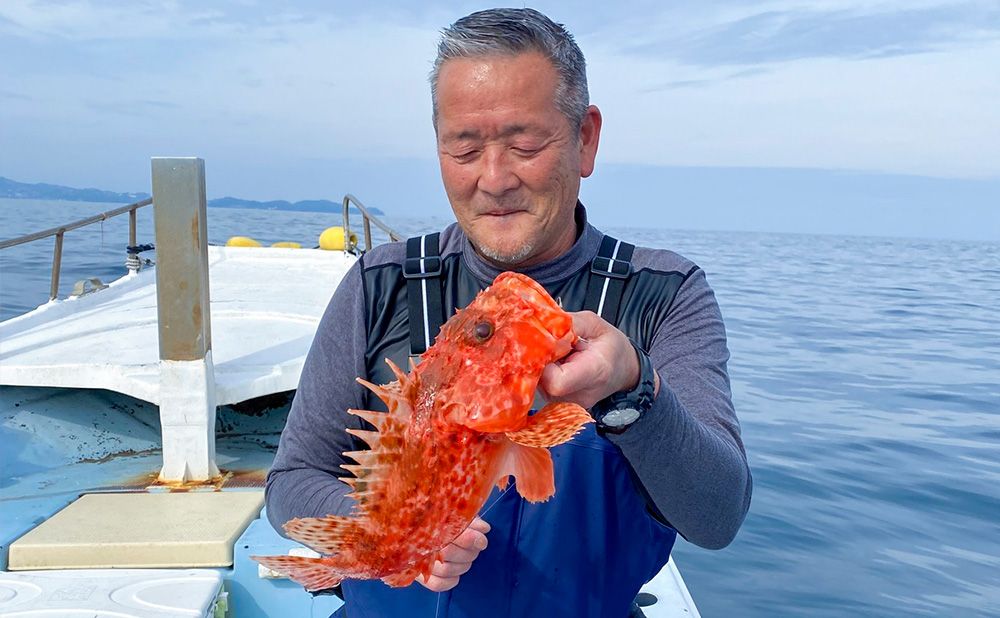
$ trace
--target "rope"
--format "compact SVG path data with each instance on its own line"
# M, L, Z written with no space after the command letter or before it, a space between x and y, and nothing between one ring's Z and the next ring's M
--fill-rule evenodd
M126 245L127 256L125 262L127 269L132 273L138 272L143 265L152 265L152 260L139 258L139 254L146 251L155 250L154 244L141 244L136 246Z

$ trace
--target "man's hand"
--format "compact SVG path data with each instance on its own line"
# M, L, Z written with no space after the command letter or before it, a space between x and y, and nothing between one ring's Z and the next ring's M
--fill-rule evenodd
M443 560L436 560L433 565L429 576L425 579L422 575L417 577L416 581L423 585L428 589L435 592L442 592L454 588L458 583L461 575L465 574L471 567L472 563L482 550L486 548L488 543L486 536L490 529L490 525L477 516L469 526L451 543L441 551Z
M635 350L624 334L592 311L572 312L574 330L580 339L570 354L562 360L547 366L541 376L539 387L547 401L570 401L589 409L597 402L616 392L629 390L635 387L639 379L639 365ZM654 392L658 392L660 376L656 375Z

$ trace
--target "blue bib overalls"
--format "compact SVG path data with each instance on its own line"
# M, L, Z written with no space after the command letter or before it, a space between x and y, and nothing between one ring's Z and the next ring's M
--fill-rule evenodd
M437 594L416 583L406 588L391 588L379 581L344 581L343 590L351 618L410 616L443 618L542 617L625 617L642 583L649 580L666 564L677 532L652 518L634 486L626 460L613 444L596 434L593 424L569 442L551 449L554 462L556 495L547 502L532 505L521 498L512 484L505 493L495 489L480 515L491 525L488 548L481 553L455 589Z

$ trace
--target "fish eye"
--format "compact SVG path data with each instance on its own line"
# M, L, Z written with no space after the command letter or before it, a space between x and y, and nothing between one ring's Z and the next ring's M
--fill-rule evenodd
M483 342L489 339L494 334L494 328L493 324L487 321L483 321L476 324L473 330L473 333L477 341Z

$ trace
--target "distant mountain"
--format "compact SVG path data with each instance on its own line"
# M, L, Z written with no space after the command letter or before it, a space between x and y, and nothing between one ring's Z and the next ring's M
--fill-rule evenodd
M231 197L225 197L209 200L208 206L219 208L246 208L287 211L332 212L342 212L342 203L325 200L305 200L292 203L284 200L275 200L263 202ZM374 215L381 216L386 213L375 207L365 207ZM350 211L355 214L359 214L358 210L352 206Z
M123 203L133 203L151 197L146 193L119 193L91 188L81 189L42 183L34 184L22 183L0 176L0 198L54 200ZM330 212L341 212L342 204L328 200L307 200L295 202L280 200L264 202L231 197L208 200L208 207L229 208L244 208L289 211ZM371 207L367 209L374 215L381 216L386 213L377 208ZM352 214L360 214L356 208L351 207Z
M0 177L0 197L20 199L37 199L79 201L129 203L140 201L149 198L149 194L143 193L118 193L91 188L79 189L43 183L33 184L22 183L2 177Z

